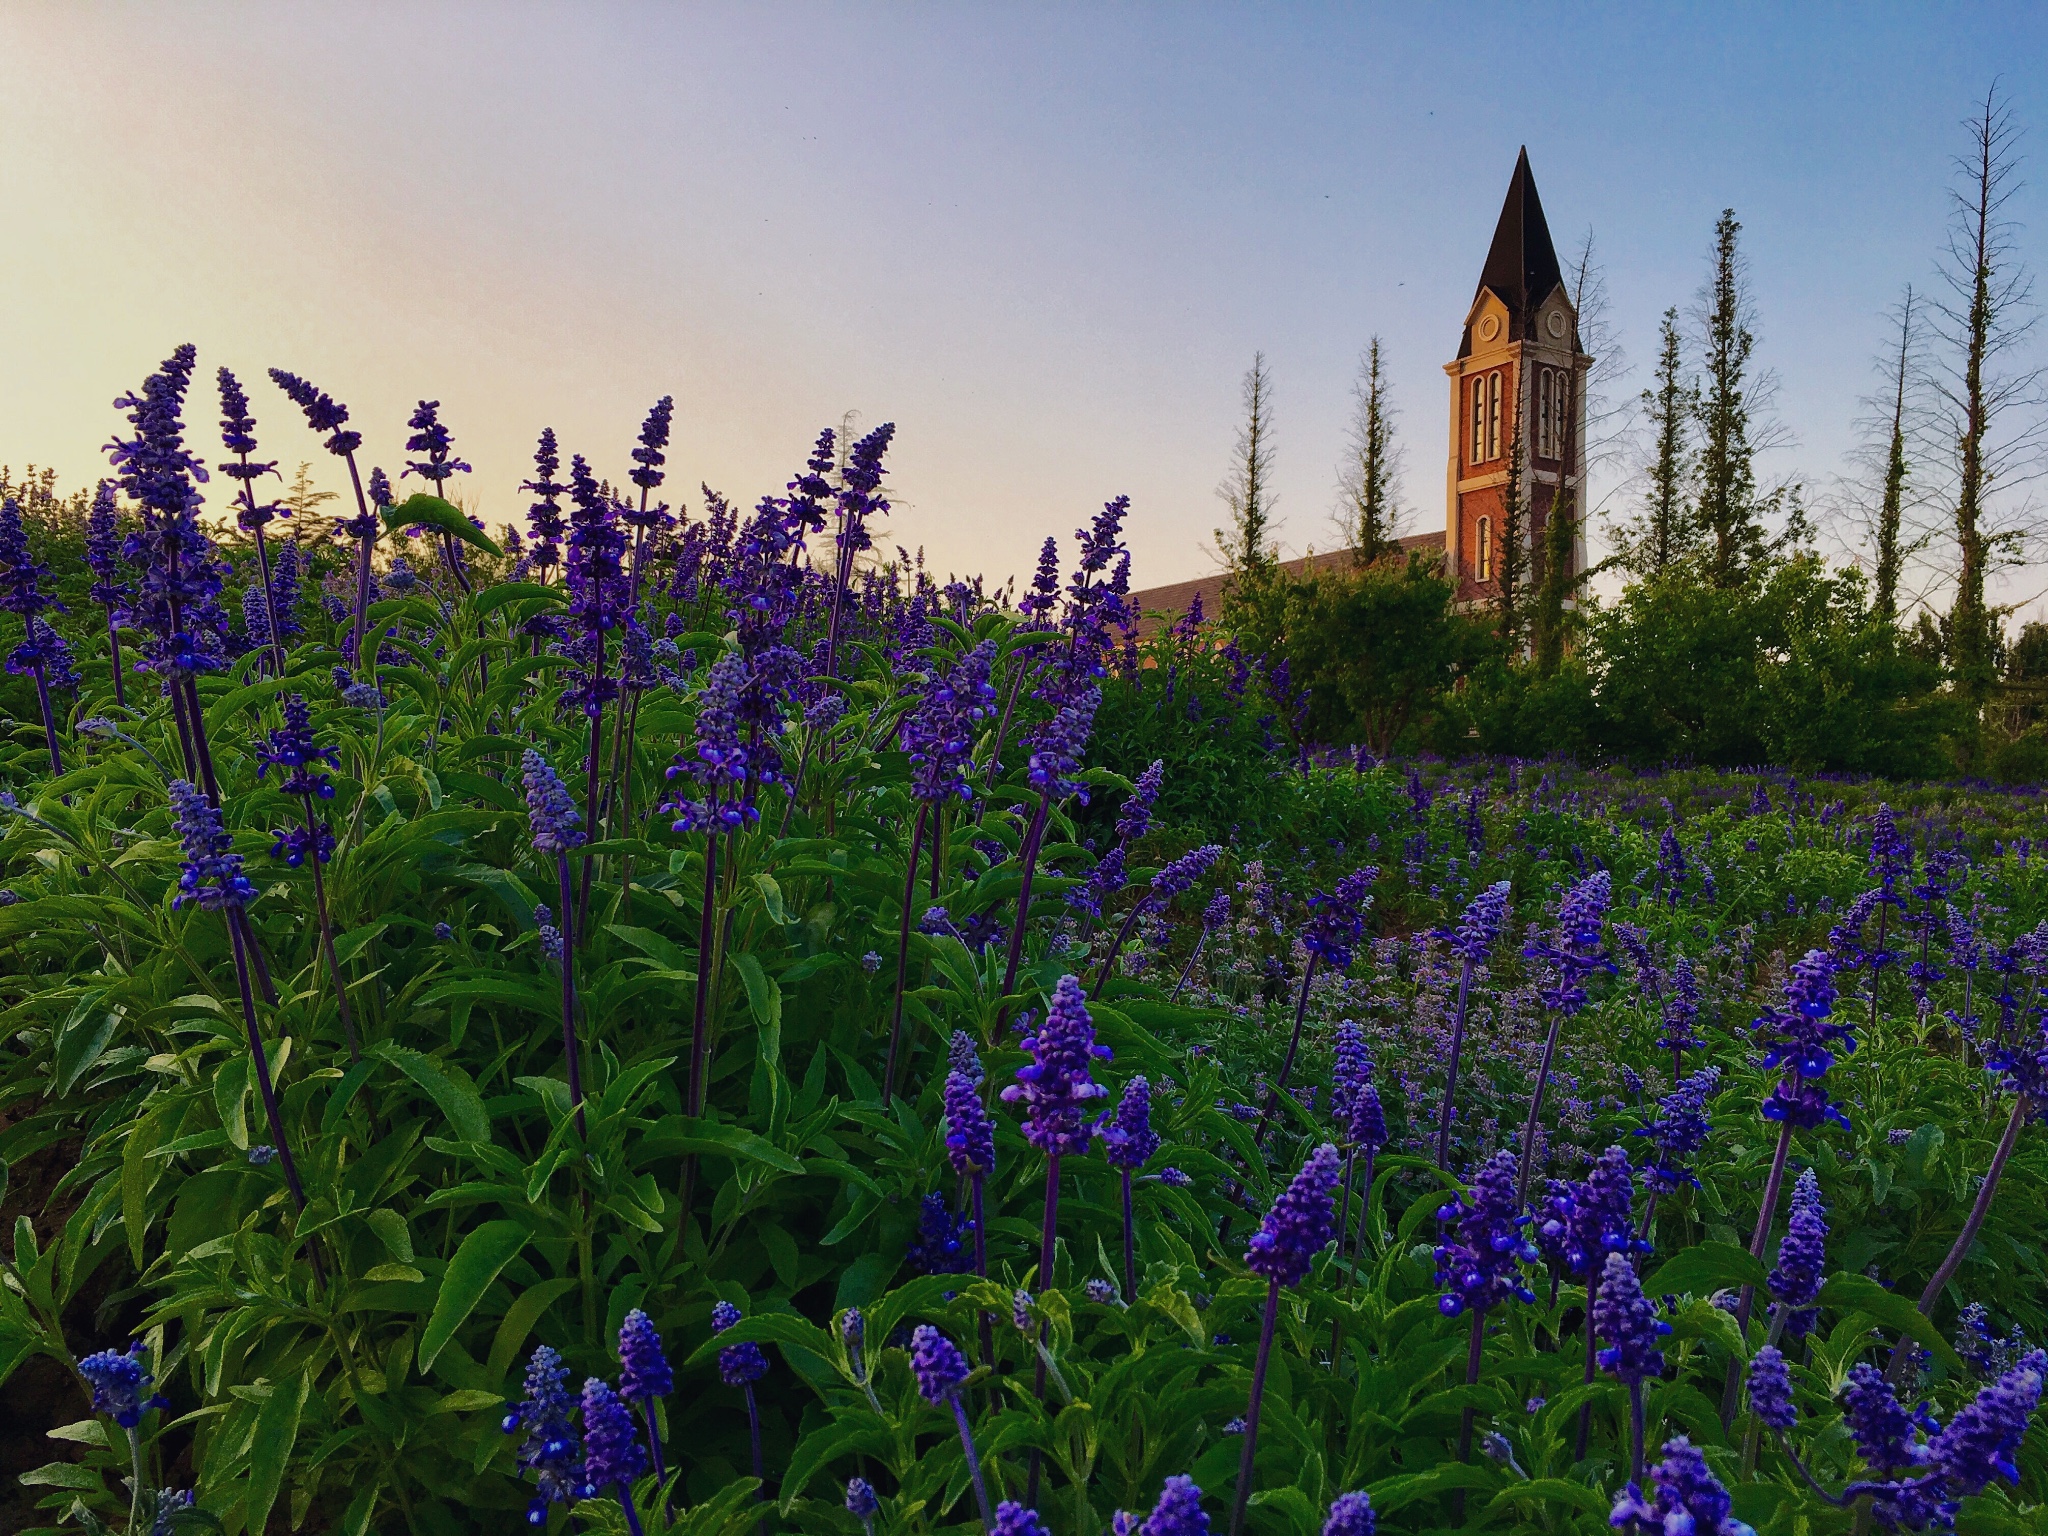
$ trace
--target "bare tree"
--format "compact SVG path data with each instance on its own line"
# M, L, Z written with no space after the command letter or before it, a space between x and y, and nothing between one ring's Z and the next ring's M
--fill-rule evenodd
M1615 538L1618 559L1625 568L1640 577L1656 577L1693 552L1699 539L1693 496L1697 466L1691 434L1699 403L1696 385L1686 377L1677 309L1670 308L1661 319L1659 353L1651 388L1642 392L1641 403L1650 438L1649 457L1639 477L1644 489L1639 513Z
M1514 409L1502 498L1502 512L1495 563L1497 631L1512 655L1519 650L1527 618L1526 602L1530 573L1530 551L1528 541L1528 502L1522 426L1523 422L1524 379L1518 376L1514 393Z
M1618 442L1616 422L1622 413L1604 400L1606 383L1622 365L1619 349L1608 330L1604 273L1596 262L1593 237L1589 229L1566 276L1573 309L1580 319L1558 426L1558 479L1546 519L1540 550L1531 565L1535 576L1532 612L1532 657L1540 673L1553 674L1563 658L1569 606L1588 577L1578 558L1579 532L1584 513L1588 469L1586 459L1592 433L1592 393L1600 392L1604 450ZM1601 355L1588 353L1588 331L1614 349L1605 368ZM1586 417L1586 443L1580 437L1582 412ZM1579 355L1592 355L1591 365L1581 367Z
M1918 605L1914 561L1933 536L1922 524L1930 483L1924 445L1928 433L1925 299L1908 284L1898 303L1886 313L1892 335L1874 362L1878 388L1863 398L1856 426L1859 441L1849 456L1850 470L1829 500L1829 520L1843 524L1840 537L1860 561L1867 561L1872 576L1874 609L1893 621Z
M1943 431L1953 455L1954 594L1947 625L1949 658L1964 690L1980 698L1995 672L1995 615L1986 602L1986 577L1994 565L2016 563L2024 554L2024 508L1993 500L1995 490L2010 490L2039 474L2042 433L2039 368L2023 366L2013 355L2035 325L2030 275L2018 257L2018 228L2008 209L2019 188L2018 128L1995 83L1966 124L1967 150L1957 159L1950 234L1938 269L1946 293L1932 304L1942 357L1935 378Z
M1340 502L1337 516L1358 563L1370 565L1386 553L1398 537L1401 518L1398 500L1402 456L1394 438L1395 409L1391 403L1383 360L1381 338L1373 336L1360 360L1358 375L1353 387L1354 408L1339 476Z
M1277 561L1277 550L1270 527L1275 498L1270 487L1273 470L1273 389L1263 352L1257 352L1242 382L1242 401L1245 419L1238 432L1230 469L1216 493L1230 509L1230 527L1214 530L1218 548L1230 570L1243 577L1266 574Z

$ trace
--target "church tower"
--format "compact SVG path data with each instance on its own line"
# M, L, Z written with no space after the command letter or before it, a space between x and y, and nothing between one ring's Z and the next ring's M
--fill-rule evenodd
M1524 604L1548 518L1561 486L1572 489L1579 525L1572 550L1573 572L1584 570L1583 498L1579 496L1585 427L1584 381L1592 358L1581 351L1575 310L1550 236L1524 147L1518 159L1454 361L1444 365L1449 379L1449 441L1445 543L1445 570L1457 579L1459 602L1476 607L1498 600L1504 538L1515 519L1507 516L1510 487L1519 466L1521 567Z

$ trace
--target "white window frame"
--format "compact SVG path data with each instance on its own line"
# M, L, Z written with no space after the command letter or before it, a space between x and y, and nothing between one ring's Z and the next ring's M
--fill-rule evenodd
M1492 519L1488 516L1481 516L1476 522L1475 537L1476 556L1475 567L1475 579L1483 584L1492 580L1493 553L1492 544Z

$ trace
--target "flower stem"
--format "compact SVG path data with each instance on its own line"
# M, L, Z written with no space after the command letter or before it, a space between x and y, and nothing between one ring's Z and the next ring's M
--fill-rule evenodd
M110 660L111 678L117 707L126 709L121 646L117 626L110 610L107 620L107 630L110 648Z
M131 1509L130 1519L127 1529L128 1536L143 1536L144 1528L141 1521L141 1510L146 1482L144 1470L144 1462L139 1430L136 1426L129 1426L126 1431L131 1454L132 1470Z
M748 1412L753 1472L757 1482L756 1501L765 1503L767 1498L760 1418L757 1399L751 1383L746 1383L743 1388ZM761 1536L766 1536L767 1519L765 1511L758 1526Z
M1631 1485L1640 1486L1644 1471L1645 1459L1645 1413L1643 1387L1639 1380L1628 1385L1630 1407Z
M331 978L352 1064L360 1062L361 1058L345 982L337 961L320 855L318 831L309 795L302 803L308 834L316 897L316 909L323 955Z
M1255 1145L1262 1145L1271 1127L1273 1117L1296 1060L1312 983L1320 957L1310 952L1299 991L1290 1041L1277 1077L1269 1086L1255 1137Z
M1205 925L1197 940L1168 1000L1170 1004L1175 1002L1187 983L1197 962L1203 951L1210 929Z
M258 1023L242 928L232 920L237 913L230 911L228 924L250 1052L267 1121L285 1175L287 1186L300 1213L305 1212L308 1202L285 1131L280 1108ZM317 1284L325 1282L316 1239L308 1238L307 1251Z
M562 1032L568 1083L575 1112L579 1136L586 1134L584 1103L580 1066L580 1051L575 1025L576 998L574 980L575 935L571 932L572 921L569 909L571 894L571 877L566 853L557 853L558 900L561 904L562 944L561 972L562 980Z
M1482 1364L1484 1341L1484 1311L1474 1310L1471 1316L1465 1384L1469 1387L1477 1385ZM1471 1454L1476 1409L1469 1405L1462 1410L1458 1450L1458 1463L1469 1464ZM1463 1524L1466 1502L1465 1491L1461 1488L1453 1493L1453 1524Z
M1118 932L1113 943L1106 952L1090 994L1099 994L1109 978L1119 955L1140 917L1147 907L1149 892L1132 906Z
M1518 1168L1516 1191L1516 1204L1518 1209L1525 1207L1528 1183L1533 1167L1535 1143L1539 1125L1540 1112L1557 1043L1565 1016L1561 1011L1554 1015L1546 1039L1525 1125Z
M54 711L44 663L38 659L33 668L39 703L46 734L46 742L51 764L52 775L63 773L59 742L54 719Z
M964 1405L959 1394L954 1392L951 1399L965 1455L970 1471L984 1528L992 1533L994 1528L993 1516L981 1467Z
M617 1493L624 1514L630 1536L643 1536L643 1528L628 1484L622 1481L615 1485Z
M1473 963L1467 958L1462 966L1443 1101L1440 1112L1436 1159L1439 1170L1448 1171L1451 1129L1454 1111L1454 1101L1466 1022Z
M931 809L929 804L921 802L913 824L899 925L899 937L891 1027L882 1088L885 1105L894 1096L901 1039L904 994L907 972L907 952L920 856Z
M1007 998L1013 990L1021 958L1037 857L1051 808L1050 795L1041 795L1020 851L1022 873L1015 921L1009 944L1002 995ZM1006 1011L999 1019L999 1027L1006 1019Z
M1125 1299L1126 1305L1134 1305L1137 1298L1135 1275L1135 1246L1132 1189L1132 1171L1126 1167L1121 1170L1124 1252Z
M1761 1259L1768 1240L1783 1179L1793 1128L1789 1119L1782 1122L1755 1229L1749 1251L1752 1258ZM1730 1361L1725 1382L1721 1417L1724 1431L1731 1425L1739 1398L1741 1378L1741 1360L1737 1358ZM1752 1282L1741 1287L1736 1313L1737 1328L1746 1336L1748 1323L1754 1306L1755 1287Z
M1269 1281L1245 1422L1244 1438L1234 1504L1229 1528L1230 1536L1239 1536L1252 1493L1257 1439L1263 1395L1277 1319L1281 1281L1275 1278Z

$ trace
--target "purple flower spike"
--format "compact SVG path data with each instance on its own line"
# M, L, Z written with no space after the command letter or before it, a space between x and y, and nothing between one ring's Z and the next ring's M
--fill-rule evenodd
M674 408L672 396L662 396L650 410L639 435L639 446L630 453L636 467L628 476L634 486L650 491L659 487L664 479L665 450L669 442Z
M143 1413L153 1407L170 1406L161 1396L144 1397L144 1390L154 1379L143 1367L144 1345L138 1339L125 1351L108 1350L87 1356L78 1362L77 1369L91 1386L93 1411L110 1415L121 1428L132 1429L139 1424Z
M1980 1392L1931 1443L1931 1453L1951 1500L1978 1495L1996 1477L2017 1484L2019 1475L2014 1458L2042 1396L2044 1376L2048 1376L2048 1354L2036 1349L2025 1356L2013 1369Z
M1438 1284L1445 1289L1438 1310L1452 1318L1468 1311L1483 1312L1511 1298L1527 1302L1535 1300L1523 1278L1521 1266L1541 1257L1521 1232L1528 1218L1518 1212L1515 1190L1517 1160L1514 1152L1502 1149L1479 1170L1468 1194L1442 1207L1437 1215L1453 1230L1435 1250Z
M448 429L438 418L439 401L421 400L408 423L414 434L405 443L407 451L426 455L422 460L407 460L401 478L417 475L429 482L435 495L444 494L445 482L458 472L469 473L473 466L451 456L452 439Z
M989 680L996 658L995 641L983 641L943 674L934 672L922 690L916 705L905 717L898 738L912 765L912 792L921 802L934 803L950 798L972 800L973 746L979 724L994 714L996 693Z
M1645 1166L1644 1183L1654 1193L1667 1194L1686 1187L1698 1187L1697 1175L1686 1164L1706 1143L1710 1130L1704 1107L1718 1087L1722 1069L1713 1065L1690 1075L1675 1090L1660 1101L1658 1119L1634 1134L1651 1138L1658 1154Z
M1839 1105L1830 1099L1821 1081L1835 1060L1833 1046L1851 1053L1857 1045L1848 1025L1828 1020L1836 1000L1833 963L1827 953L1814 948L1795 964L1786 984L1784 1004L1759 1016L1751 1027L1765 1050L1764 1067L1784 1069L1761 1111L1766 1119L1784 1121L1799 1129L1811 1129L1828 1120L1848 1129L1849 1122Z
M1656 1341L1672 1332L1672 1326L1659 1320L1643 1292L1632 1264L1622 1252L1608 1253L1601 1283L1593 1304L1593 1321L1597 1336L1609 1346L1598 1353L1598 1364L1627 1386L1661 1374L1665 1363Z
M613 1389L599 1378L587 1378L581 1394L585 1441L584 1480L589 1496L630 1483L647 1470L647 1458L630 1413Z
M991 1536L1051 1536L1035 1511L1017 1502L1005 1500L997 1504L991 1529Z
M848 1512L864 1522L870 1522L879 1509L879 1500L872 1486L859 1476L848 1480L843 1504Z
M1376 1518L1369 1495L1361 1490L1342 1494L1332 1501L1322 1536L1376 1536Z
M1189 1476L1168 1477L1153 1510L1136 1529L1136 1536L1209 1536L1210 1522L1201 1505L1202 1491Z
M1526 957L1547 960L1553 972L1554 982L1540 991L1544 1006L1567 1016L1574 1015L1588 1002L1584 983L1597 972L1615 973L1616 966L1601 945L1602 931L1612 892L1611 877L1606 870L1597 870L1567 890L1561 902L1555 932L1551 939L1529 943L1523 950Z
M988 1174L995 1170L995 1137L993 1124L982 1101L975 1081L961 1070L949 1072L944 1091L944 1110L947 1127L945 1140L948 1156L956 1172L964 1177L975 1173Z
M1615 1504L1610 1523L1614 1529L1644 1536L1756 1536L1752 1528L1732 1516L1730 1496L1710 1471L1701 1453L1683 1436L1665 1442L1662 1461L1651 1471L1652 1491L1647 1502L1640 1487L1632 1483Z
M1254 1273L1285 1286L1298 1285L1306 1277L1314 1257L1333 1241L1335 1233L1335 1195L1342 1159L1334 1144L1325 1143L1317 1147L1266 1216L1248 1245L1245 1263Z
M1505 926L1512 887L1510 882L1502 881L1480 892L1466 908L1451 939L1452 947L1463 959L1475 965L1483 965L1499 942Z
M271 368L268 375L304 413L309 428L316 433L332 433L324 446L335 456L344 457L354 452L362 443L361 433L343 429L349 418L349 409L304 380L281 369Z
M1902 1407L1882 1372L1865 1362L1853 1367L1841 1395L1844 1421L1865 1463L1881 1476L1923 1465L1927 1458L1926 1448L1915 1444L1914 1433L1921 1421Z
M1304 948L1335 972L1348 968L1364 930L1365 911L1372 901L1371 888L1379 873L1376 867L1366 866L1342 878L1333 892L1319 893L1309 900L1309 917L1301 940Z
M1748 1377L1751 1404L1761 1422L1780 1433L1795 1427L1797 1419L1788 1367L1782 1353L1774 1346L1766 1344L1760 1347L1750 1363Z
M944 1404L953 1400L970 1373L968 1363L960 1352L942 1332L928 1324L918 1326L912 1336L912 1366L921 1394L931 1403Z
M539 499L529 505L528 518L531 563L545 578L561 560L561 542L565 531L558 502L568 487L554 479L561 466L555 431L547 427L541 434L535 453L535 478L522 484L520 489L533 492Z
M1221 857L1223 850L1220 845L1204 845L1184 855L1160 870L1151 880L1151 903L1162 904L1192 889L1202 879Z
M1075 977L1068 975L1059 979L1044 1021L1022 1044L1034 1060L1017 1071L1017 1082L1001 1091L1005 1102L1024 1102L1024 1132L1029 1143L1054 1156L1086 1153L1093 1131L1085 1115L1090 1101L1107 1096L1108 1089L1092 1080L1093 1063L1112 1055L1108 1048L1098 1045L1081 986Z
M287 693L282 700L283 727L268 732L265 745L258 750L258 777L263 777L270 765L285 769L278 787L286 794L305 797L332 798L336 791L321 765L340 766L336 750L319 746L315 738L307 699L300 693Z
M621 1370L619 1395L627 1400L648 1402L669 1395L674 1391L673 1374L665 1355L660 1337L646 1311L636 1308L628 1312L622 1322L618 1342Z
M1816 1321L1815 1305L1825 1276L1825 1245L1828 1234L1827 1213L1814 1171L1810 1168L1803 1172L1794 1187L1788 1231L1778 1250L1776 1266L1766 1278L1770 1294L1778 1304L1788 1309L1785 1334L1794 1340L1804 1338Z
M184 779L173 779L168 787L176 829L182 841L185 857L174 908L195 901L204 911L243 907L256 896L255 888L243 872L241 857L232 851L232 837L225 831L219 810L203 792Z
M1158 1150L1161 1138L1151 1128L1151 1100L1149 1080L1138 1075L1127 1083L1115 1111L1098 1122L1098 1131L1104 1141L1104 1156L1113 1168L1136 1171Z
M1144 836L1149 829L1152 809L1162 786L1165 767L1163 759L1152 761L1134 784L1134 791L1121 808L1116 822L1119 841L1128 845Z
M747 1386L765 1376L768 1371L768 1363L758 1344L748 1341L726 1347L720 1351L718 1359L721 1378L727 1386ZM722 1333L741 1322L742 1315L738 1307L726 1300L714 1304L711 1321L714 1334Z
M544 853L562 855L582 844L580 816L568 791L555 771L535 749L527 748L523 757L524 778L533 847Z
M525 1398L503 1419L502 1428L507 1435L525 1428L526 1434L516 1455L519 1465L537 1475L538 1490L526 1513L530 1524L545 1524L550 1503L574 1501L580 1494L583 1478L579 1439L574 1424L575 1400L567 1389L568 1372L556 1351L542 1344L532 1351L524 1380Z

